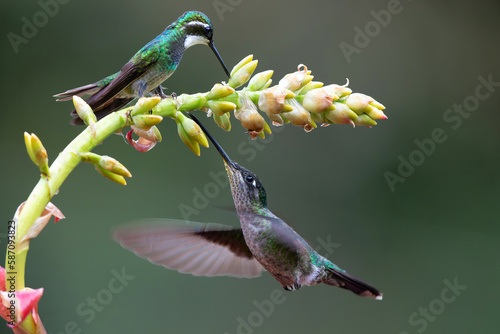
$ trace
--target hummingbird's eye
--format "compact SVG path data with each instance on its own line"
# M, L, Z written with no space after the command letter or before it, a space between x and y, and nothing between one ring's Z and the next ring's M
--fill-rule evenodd
M204 34L210 41L212 38L213 32L211 28L208 26L207 25L204 29Z
M251 175L247 174L245 177L245 181L250 184L252 184L254 181L254 177Z

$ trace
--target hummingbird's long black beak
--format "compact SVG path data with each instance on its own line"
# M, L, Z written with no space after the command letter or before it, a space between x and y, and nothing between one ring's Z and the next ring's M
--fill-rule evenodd
M230 77L230 73L227 68L217 50L212 40L208 43L209 46L216 56L223 68L228 77Z
M188 114L200 127L218 151L226 163L232 167L236 169L237 169L236 165L229 157L222 148L212 136L200 122L194 115L189 112L188 113Z

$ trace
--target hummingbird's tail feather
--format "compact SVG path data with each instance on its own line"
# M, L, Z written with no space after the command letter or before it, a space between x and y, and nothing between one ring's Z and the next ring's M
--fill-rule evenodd
M120 109L126 106L130 102L135 98L113 98L104 104L97 107L90 105L94 112L98 120L106 116L111 113ZM75 125L82 125L84 124L83 120L78 117L75 109L73 109L70 116L76 116L70 122L70 124Z
M250 251L244 239L241 229L217 224L211 224L189 223L172 220L156 220L132 227L123 227L114 231L113 237L125 248L146 259L153 263L184 273L188 273L198 276L213 276L256 277L261 275L263 268Z
M79 97L86 95L93 95L103 87L99 87L96 83L94 83L68 90L64 92L54 95L52 96L59 98L55 101L65 101L70 100L72 99L74 95L81 96Z
M332 274L330 280L325 282L326 284L340 287L349 290L358 295L364 297L369 297L374 298L378 300L382 300L383 294L373 287L366 283L360 280L355 277L348 274L344 271L339 270L335 268L327 268L327 271Z

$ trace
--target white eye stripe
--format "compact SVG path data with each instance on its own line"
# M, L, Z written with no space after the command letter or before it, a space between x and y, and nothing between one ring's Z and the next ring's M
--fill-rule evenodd
M197 21L193 21L188 23L184 26L186 27L199 26L205 29L206 28L210 28L210 26L208 24Z

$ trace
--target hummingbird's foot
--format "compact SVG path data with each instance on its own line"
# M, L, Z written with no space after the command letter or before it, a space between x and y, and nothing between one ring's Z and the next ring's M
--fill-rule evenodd
M297 290L297 291L301 289L301 285L299 281L297 281L293 284L295 285L286 286L282 287L287 291L292 291Z
M164 86L163 88L160 84L159 86L154 89L154 93L157 95L158 95L163 99L168 97L163 91Z
M177 96L178 95L174 92L172 92L170 96L172 98L176 98Z

